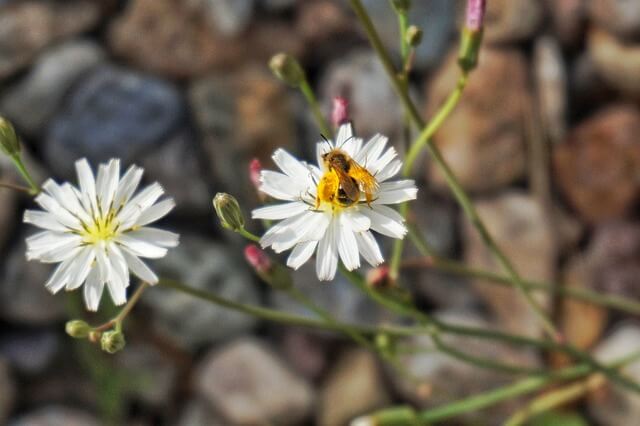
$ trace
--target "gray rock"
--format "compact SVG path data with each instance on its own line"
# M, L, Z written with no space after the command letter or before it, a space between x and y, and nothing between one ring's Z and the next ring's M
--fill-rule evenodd
M588 50L589 54L598 73L609 86L633 98L640 96L640 84L636 77L640 71L640 44L636 43L629 43L619 39L613 35L595 26L591 27L587 37Z
M2 273L2 284L0 288L0 317L9 321L31 325L48 324L64 318L64 306L62 297L55 297L45 289L44 284L52 271L52 265L44 264L36 261L28 262L25 257L26 248L24 238L20 238L20 244L13 247L6 259Z
M263 7L269 10L278 11L290 8L294 6L298 0L259 0L259 4Z
M485 30L484 35L487 42L492 44L518 42L528 39L534 34L542 22L544 15L544 8L541 1L518 0L495 0L487 2L485 19Z
M355 417L381 408L389 404L391 400L376 359L372 353L363 349L358 349L346 353L339 359L323 384L320 393L320 397L317 424L323 426L330 426L346 424Z
M170 251L168 255L157 263L156 269L160 277L177 280L195 288L213 293L225 298L250 304L258 304L258 295L250 274L229 252L228 248L215 242L192 236L182 235L179 249ZM160 287L149 290L144 299L155 311L154 321L159 331L172 337L178 343L189 348L195 348L201 345L223 339L251 329L256 323L256 319L218 306L173 290Z
M15 191L6 189L0 189L0 248L4 247L11 235L16 218L16 214L19 194ZM18 182L11 164L7 157L2 155L0 159L0 179L10 181Z
M177 421L177 426L200 426L204 425L211 426L225 426L226 423L216 414L208 403L200 398L196 398L187 402L184 407Z
M632 38L640 35L640 2L629 0L591 0L588 3L590 17L598 24L619 37L624 38Z
M317 380L323 373L329 362L329 357L331 350L331 343L327 337L314 333L310 331L294 327L287 327L283 332L282 342L280 344L283 355L296 372L311 380Z
M254 5L254 0L203 0L209 17L215 24L214 28L220 33L228 37L236 36L246 29L252 17Z
M45 149L45 158L55 173L67 176L72 174L73 160L84 156L94 163L117 157L128 163L143 151L155 148L169 137L183 123L185 116L184 104L179 92L174 86L158 79L109 65L105 65L94 70L74 88L67 103L61 113L55 117L47 133Z
M58 352L60 344L58 334L45 330L24 330L19 332L17 331L7 332L0 336L0 356L4 357L16 370L24 374L35 375L42 373L51 363Z
M313 388L306 382L292 373L264 344L252 339L244 339L233 342L222 349L208 354L202 362L197 371L196 386L201 396L213 404L230 424L275 424L282 425L297 424L309 416L314 402Z
M30 136L38 136L48 122L58 109L65 95L74 82L104 59L104 51L92 41L83 40L68 42L52 48L39 57L31 71L16 84L7 88L0 99L0 111L18 127L21 131Z
M55 405L51 405L29 412L9 421L9 426L38 426L42 425L51 426L98 426L102 423L95 416L85 411L69 407Z
M16 389L15 384L11 376L8 363L1 358L0 359L0 424L4 424L12 409L16 395Z

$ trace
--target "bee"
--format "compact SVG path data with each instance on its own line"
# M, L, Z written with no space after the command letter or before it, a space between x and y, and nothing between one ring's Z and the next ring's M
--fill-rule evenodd
M363 193L368 204L372 203L374 194L378 191L378 183L374 176L367 170L361 166L344 151L338 148L335 148L322 155L322 160L326 172L319 182L318 189L318 194L316 200L316 208L319 207L321 200L326 200L337 203L343 206L349 206L359 201Z

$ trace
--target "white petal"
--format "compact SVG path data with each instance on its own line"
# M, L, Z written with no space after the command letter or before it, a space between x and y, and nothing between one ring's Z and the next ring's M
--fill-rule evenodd
M152 285L158 283L158 278L156 274L142 261L136 256L132 254L125 248L122 253L126 261L128 266L133 273L142 280Z
M135 222L135 226L144 226L148 224L156 221L160 219L170 212L175 206L175 201L171 198L167 198L153 205L142 212Z
M355 156L354 159L357 163L367 168L377 161L388 141L388 138L380 134L376 134L369 140Z
M262 170L260 180L261 180L260 191L276 199L292 201L300 199L307 189L305 185L302 185L298 182L285 174L268 170Z
M257 219L278 220L285 219L303 212L309 210L309 206L301 202L298 201L294 202L272 205L256 209L252 211L252 218Z
M126 235L132 238L138 239L157 246L166 247L176 247L179 243L179 234L156 228L150 227L144 227L127 233Z
M75 162L75 164L81 193L84 195L83 199L86 208L92 207L97 209L96 200L96 192L95 179L87 160L84 158Z
M369 229L371 225L370 219L366 216L360 213L360 209L349 209L343 212L344 219L354 232L361 232L365 231ZM361 208L369 208L364 206Z
M331 141L324 140L319 142L316 145L316 159L318 166L322 168L323 164L323 161L322 156L326 153L333 149L333 145Z
M120 281L124 288L128 288L130 280L128 267L125 259L122 252L115 243L109 243L108 247L109 259L114 270L117 275L119 281Z
M357 153L361 150L362 144L362 139L360 138L353 137L349 139L342 145L342 149L351 157L354 158Z
M401 181L384 182L380 184L379 190L372 204L395 204L416 199L417 195L417 188L415 185L413 180L399 180Z
M71 229L81 229L81 224L79 220L65 209L52 197L44 193L40 193L35 199L36 203L40 205L45 210L53 214L60 223Z
M362 255L365 260L372 266L377 266L381 264L384 260L380 250L379 246L376 241L371 232L367 231L366 232L356 233L356 239L358 246L359 251Z
M125 260L112 250L109 253L108 259L110 263L110 278L106 283L113 302L116 306L126 303L126 288L128 285L128 269Z
M378 182L383 182L389 179L399 173L402 167L402 163L399 159L394 159L383 168L377 172L375 176Z
M306 212L297 216L295 221L291 222L287 227L283 227L275 236L275 240L271 245L272 249L278 253L285 251L291 248L296 244L301 241L302 236L313 232L315 220L314 220L318 214L313 212Z
M58 258L60 255L55 252L61 251L70 252L74 247L79 247L82 242L82 237L74 234L61 233L49 231L45 231L26 238L27 250L26 256L28 260L37 259L45 262L51 257ZM54 260L51 262L57 262Z
M157 183L153 183L144 189L130 200L118 214L117 218L120 222L123 229L127 229L136 223L142 212L153 205L164 192L163 188Z
M136 256L148 258L160 258L165 256L167 252L167 248L160 247L142 240L137 239L126 235L120 235L115 241L130 251L130 253Z
M282 221L274 225L266 231L263 235L260 240L260 244L262 248L270 247L274 242L281 241L281 234L288 233L290 234L293 233L292 224L294 224L306 213L300 213L299 215L293 216Z
M95 257L93 247L89 246L85 246L77 255L76 260L70 275L70 279L66 286L66 290L69 291L74 290L83 284L91 270Z
M120 180L118 186L114 199L114 205L117 209L122 205L128 202L128 201L137 188L141 180L143 174L143 170L135 166L131 166Z
M98 268L99 278L101 282L105 283L111 279L111 275L112 273L111 269L111 265L109 261L103 244L100 244L94 248L94 251Z
M277 166L288 176L295 179L305 180L309 179L310 172L307 166L283 149L279 148L274 153L272 157Z
M318 241L305 241L297 244L292 251L287 260L287 266L297 270L301 266L308 261L313 254L318 244Z
M338 263L337 238L337 228L339 224L337 220L332 220L323 238L320 240L316 256L316 272L319 280L324 281L332 280L335 276Z
M353 138L353 128L351 123L344 123L338 128L337 133L335 139L336 143L335 144L337 148L343 149L344 144L349 140Z
M63 288L69 278L69 269L73 266L74 260L73 258L70 258L65 261L59 264L58 266L47 282L45 283L45 287L53 294L55 294Z
M83 293L84 295L85 304L88 310L93 311L97 311L103 290L104 284L99 278L99 273L97 267L93 267L90 272L86 280Z
M118 187L120 170L120 161L112 158L106 166L100 168L104 170L101 177L100 173L97 183L97 190L101 203L102 212L107 212L111 206L115 196L116 191Z
M380 205L376 205L369 209L362 209L361 212L371 220L371 229L377 232L390 237L402 239L407 232L406 227L402 224L401 217L398 219L399 214L396 212L385 206Z
M356 269L360 266L359 254L357 242L354 234L345 215L340 215L340 225L338 235L338 249L340 258L345 266L349 271Z
M70 229L59 222L53 214L43 211L29 210L25 210L23 217L23 221L26 223L30 223L40 228L60 232L66 232L70 230Z
M396 158L397 154L394 148L390 147L382 156L375 161L367 163L367 169L381 182L385 180L386 175L389 175L389 171L384 169L389 166L392 161ZM384 170L387 173L383 173Z
M332 213L328 212L313 212L312 215L314 216L309 216L309 222L306 227L307 229L305 233L300 237L300 241L317 241L321 239L324 235L332 219Z

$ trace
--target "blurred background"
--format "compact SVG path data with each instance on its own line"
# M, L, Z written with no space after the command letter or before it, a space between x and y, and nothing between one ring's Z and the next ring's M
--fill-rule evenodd
M305 315L311 314L259 281L241 256L245 242L218 226L210 202L217 190L233 193L247 213L260 202L248 178L248 161L258 157L266 168L275 147L309 158L321 136L301 95L273 78L266 64L273 53L284 51L297 57L307 71L327 115L334 96L346 96L357 133L364 138L382 132L403 152L403 111L346 0L0 0L0 114L13 122L24 143L30 167L41 181L48 177L75 182L73 161L86 156L93 164L115 157L144 167L147 181L159 181L178 204L163 226L181 234L181 245L153 266L163 275L232 299ZM24 237L35 231L21 224L21 212L33 202L18 193L0 189L0 424L21 425L167 424L186 425L343 425L358 414L399 403L430 407L513 381L512 377L476 369L437 354L420 338L409 343L420 350L402 358L410 377L398 374L370 353L337 336L261 322L160 287L148 290L126 324L127 348L113 357L84 341L74 341L63 333L66 319L83 317L96 325L116 312L104 296L100 314L86 315L77 294L48 295L43 285L50 271L46 265L25 262ZM472 195L484 220L524 277L621 295L636 300L640 294L640 226L637 207L640 184L640 0L488 0L485 45L461 103L434 138L457 175ZM509 289L429 269L415 251L408 250L402 279L423 309L454 322L490 326L532 336L541 334L520 297ZM425 31L412 71L412 94L427 118L454 86L458 73L455 61L456 41L465 1L414 0L410 21ZM425 158L415 170L420 192L411 215L437 253L489 270L499 270L451 197L441 177ZM544 298L570 342L606 357L640 346L640 326L629 316L584 304ZM398 321L341 280L319 285L310 266L293 274L296 285L340 319L362 325ZM633 425L640 419L640 397L607 387L559 415L580 424ZM567 360L533 352L456 339L452 344L496 359L560 366ZM399 49L396 18L386 0L366 0L367 7L382 38L397 60ZM515 401L457 420L451 424L497 424L519 404ZM19 179L4 158L0 170L2 180ZM248 227L261 234L258 223Z

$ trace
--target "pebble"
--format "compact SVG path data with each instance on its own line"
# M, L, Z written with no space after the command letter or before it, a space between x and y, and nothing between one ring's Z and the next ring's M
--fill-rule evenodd
M54 358L58 353L60 349L60 343L59 334L48 330L40 330L34 329L32 330L10 331L0 335L0 356L6 359L14 369L20 373L28 375L36 376L43 373L52 363Z
M0 5L0 80L13 75L31 63L37 55L47 46L93 28L98 22L100 18L100 3L88 0L43 1L28 0L30 1L16 1Z
M469 80L461 101L434 136L434 140L446 160L464 188L471 191L486 191L499 189L519 179L524 175L526 162L525 135L525 118L530 116L531 97L527 72L528 66L522 54L514 49L487 49L480 51L479 66ZM429 83L427 91L428 102L427 117L431 117L455 87L459 74L456 54L452 54ZM430 167L428 180L441 189L447 188L438 166ZM415 169L421 169L418 162Z
M212 404L226 419L231 424L275 424L282 425L299 424L311 414L315 397L313 389L308 383L292 373L265 343L249 338L244 338L230 343L220 350L215 350L207 354L197 369L196 378L196 387L200 395Z
M232 255L227 246L192 235L182 235L179 249L170 251L166 257L158 261L154 270L163 278L174 279L191 287L212 293L227 299L249 304L258 304L258 295L247 267L239 263ZM181 346L193 350L203 345L221 340L251 330L257 321L254 317L241 314L169 288L157 287L145 294L144 302L151 306L155 313L153 321L159 333L166 334Z
M636 76L640 73L640 43L627 43L620 40L603 30L593 26L588 33L587 42L587 48L596 69L605 82L613 88L619 91L623 94L633 98L640 96L640 83Z
M6 421L13 408L14 403L16 396L16 386L13 379L7 362L0 357L0 424L5 424Z
M254 0L202 0L208 17L214 24L214 30L226 37L230 37L237 36L245 30L250 22L253 14L254 4Z
M589 15L593 21L618 37L631 39L640 35L640 3L633 0L590 0L588 4Z
M485 41L490 44L499 44L520 42L531 38L537 31L544 17L544 9L541 1L520 0L494 0L487 2L485 18L484 37Z
M205 425L210 426L226 426L226 422L216 415L209 404L201 398L194 398L194 399L187 401L184 406L177 421L177 426L201 426Z
M640 134L640 110L633 105L613 104L588 118L574 128L568 136L565 142L556 146L552 154L556 181L568 201L582 219L593 224L624 217L628 214L638 199L639 180L637 171L640 164L640 148L635 135Z
M31 137L39 136L44 130L50 119L54 116L61 104L66 94L75 82L98 64L104 60L105 55L101 47L92 41L84 40L74 40L53 47L42 54L27 75L15 84L6 88L0 98L0 110L5 117L11 120L21 132Z
M351 420L358 416L380 409L390 404L391 399L376 359L372 353L363 349L355 349L345 353L338 359L322 385L320 392L317 422L318 426L330 426L347 424Z
M540 205L533 197L519 191L509 191L495 197L475 200L475 205L479 215L498 246L505 252L522 278L539 281L549 281L553 279L556 260L555 256L553 233ZM481 279L474 279L473 287L495 316L497 323L511 332L534 337L539 335L541 330L534 313L517 289L509 287L499 286ZM482 241L474 227L464 218L463 235L465 258L469 266L504 274L502 268ZM545 307L549 300L544 293L538 293L533 296L541 306Z
M545 0L546 9L550 15L552 25L554 33L560 43L564 46L575 47L581 42L586 25L587 9L587 1L583 0Z
M45 158L55 173L64 176L74 176L73 160L85 157L94 165L114 157L119 158L127 165L143 152L156 148L185 121L185 105L176 87L159 79L135 72L109 65L105 65L97 68L75 87L63 109L53 120L48 130L44 150Z
M329 363L329 357L331 350L331 340L324 336L302 329L294 327L284 327L281 345L283 355L289 364L291 364L295 371L304 377L311 380L316 380L320 378Z
M9 421L8 426L38 426L42 425L51 426L99 426L101 423L98 418L86 411L80 409L68 407L60 405L49 405L34 410L21 415Z

